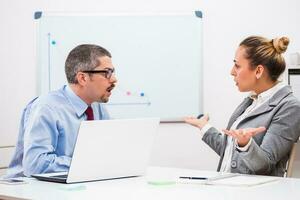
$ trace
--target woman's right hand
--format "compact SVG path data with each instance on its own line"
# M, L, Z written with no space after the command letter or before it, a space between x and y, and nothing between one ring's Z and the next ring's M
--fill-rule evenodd
M185 116L184 121L187 123L193 126L197 127L201 129L207 124L209 120L209 117L206 113L204 116L199 119L195 117L186 117Z

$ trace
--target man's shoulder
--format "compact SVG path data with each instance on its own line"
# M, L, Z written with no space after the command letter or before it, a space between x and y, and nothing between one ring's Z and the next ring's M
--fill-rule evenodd
M59 105L64 104L66 103L67 99L62 89L57 90L48 92L50 93L44 94L38 97L34 103L36 105L46 105L50 106L50 107Z

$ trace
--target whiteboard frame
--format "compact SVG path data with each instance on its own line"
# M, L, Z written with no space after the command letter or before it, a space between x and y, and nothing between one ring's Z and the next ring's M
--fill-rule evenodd
M197 10L190 12L129 12L120 12L116 13L112 12L92 13L78 12L46 12L38 11L34 13L35 24L36 30L35 44L36 48L36 63L38 76L37 77L38 84L37 91L38 95L44 94L50 91L51 79L50 69L51 63L50 58L48 61L48 69L43 69L37 65L40 63L38 53L39 49L38 45L39 27L39 18L50 16L48 17L56 16L54 17L73 16L140 16L138 15L145 16L182 16L193 15L196 17L201 18L201 23L203 28L203 21L202 20L203 16L202 11ZM200 82L199 83L200 87L199 96L200 94L199 103L199 109L200 109L199 113L203 111L203 53L203 29L201 31L201 51L199 55L201 61L200 78ZM183 118L165 118L161 121L168 122L174 122L178 123L183 122ZM47 80L42 81L43 77L40 75L44 73L48 73Z

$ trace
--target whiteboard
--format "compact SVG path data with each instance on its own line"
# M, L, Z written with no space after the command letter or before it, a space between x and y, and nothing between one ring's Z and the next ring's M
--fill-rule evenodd
M65 14L36 12L35 16L37 27L37 63L39 71L39 94L43 94L60 88L67 83L64 71L64 66L67 55L74 47L80 44L98 44L111 52L113 64L116 69L116 76L118 80L117 86L114 90L109 102L104 105L112 118L159 117L165 119L175 118L192 115L197 115L202 112L202 15L200 11L186 13L127 14Z

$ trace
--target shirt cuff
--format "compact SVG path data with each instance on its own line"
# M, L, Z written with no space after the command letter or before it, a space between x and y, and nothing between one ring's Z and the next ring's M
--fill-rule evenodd
M252 140L252 138L250 138L249 142L243 147L239 147L236 138L235 141L235 146L239 151L244 152L248 150L251 144Z
M207 124L203 126L200 130L201 138L208 130L209 129L212 127L208 122Z

